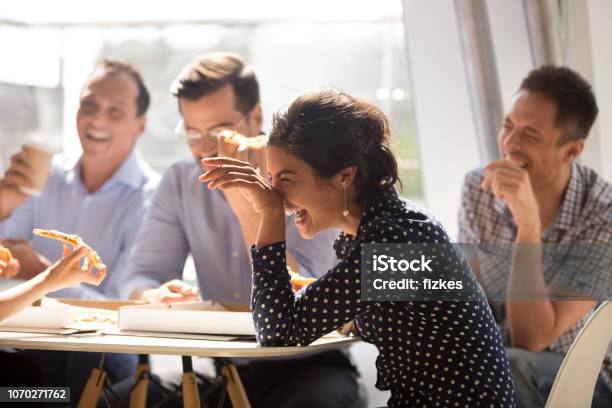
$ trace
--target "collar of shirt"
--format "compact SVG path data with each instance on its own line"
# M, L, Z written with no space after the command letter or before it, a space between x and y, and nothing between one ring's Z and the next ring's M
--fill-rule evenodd
M361 231L363 225L365 225L370 221L380 217L390 214L390 210L396 207L401 208L403 204L399 197L397 192L394 187L388 187L375 196L365 209L362 214L358 231L358 236Z
M145 174L142 161L137 151L134 148L128 157L98 191L99 192L104 192L116 185L126 185L133 189L141 188ZM66 181L70 183L75 179L81 191L86 191L81 175L82 162L82 158L79 158L77 162L66 172Z

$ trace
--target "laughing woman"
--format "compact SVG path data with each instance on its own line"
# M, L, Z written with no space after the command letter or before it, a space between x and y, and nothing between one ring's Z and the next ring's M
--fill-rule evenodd
M496 325L484 300L456 302L361 302L361 243L448 243L448 237L440 224L412 205L400 199L394 187L398 179L398 165L389 147L390 137L387 119L378 108L336 90L323 90L306 94L296 99L284 113L275 116L268 144L268 167L271 183L246 163L227 158L204 159L203 163L210 169L200 177L211 188L237 188L252 204L261 217L258 239L251 249L253 265L253 284L252 307L258 342L265 346L305 345L354 319L357 331L363 340L374 344L379 351L377 388L391 391L389 407L424 406L477 406L514 407L515 403L510 370ZM318 280L296 295L292 290L285 257L285 210L295 213L295 222L302 236L309 239L324 229L335 228L343 231L333 245L340 262Z

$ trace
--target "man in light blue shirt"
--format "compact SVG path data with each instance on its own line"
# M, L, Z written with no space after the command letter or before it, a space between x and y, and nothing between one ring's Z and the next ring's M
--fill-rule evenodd
M128 157L102 187L91 194L84 185L81 174L82 159L72 164L58 163L54 165L53 172L40 196L31 198L13 212L10 218L0 224L0 234L6 238L31 241L33 248L46 259L57 259L61 257L62 246L59 242L31 234L34 228L51 229L77 234L96 251L107 266L108 275L99 287L86 284L61 290L51 294L52 296L90 299L119 298L119 289L125 277L125 269L128 253L146 211L150 203L153 192L159 178L140 158L137 152L132 151Z
M97 64L82 88L76 122L83 153L76 164L57 163L40 197L29 197L21 192L20 187L32 187L33 173L21 152L13 156L11 165L0 183L0 234L9 239L4 241L18 259L28 278L43 271L49 265L49 260L61 257L61 245L56 241L32 236L32 228L48 228L79 235L98 252L107 267L107 277L99 288L83 285L56 292L55 295L86 298L117 298L120 285L124 279L126 260L159 178L138 156L134 149L137 140L144 131L149 100L149 94L139 73L126 62L107 59ZM78 401L91 369L99 364L100 356L93 353L78 353L39 351L23 351L45 367L50 386L70 386L72 401ZM133 374L136 356L108 354L104 366L111 381L118 381Z
M203 172L199 159L218 155L238 157L265 167L265 149L243 151L218 137L220 132L230 130L251 137L261 133L263 120L259 96L259 87L254 71L237 55L225 53L215 53L197 58L180 74L173 86L173 94L177 96L183 121L177 129L189 145L195 158L175 164L165 173L153 200L150 211L138 235L128 264L129 278L121 289L122 296L164 302L195 300L199 291L180 281L186 258L191 253L195 263L200 294L203 299L248 304L251 296L252 268L247 249L255 241L259 225L259 216L239 192L210 190L197 179ZM300 359L243 362L237 367L252 406L263 407L294 406L353 407L358 398L357 373L345 354L340 351L330 351ZM292 268L306 276L321 276L331 268L336 259L330 245L338 233L329 231L311 240L301 238L291 216L287 223L287 255ZM167 373L160 379L165 387L170 388L180 380L180 373ZM152 384L150 402L159 399L163 391ZM123 395L131 385L128 381L115 389Z
M23 278L29 278L43 271L51 263L47 260L61 258L61 245L56 241L32 235L33 228L54 229L81 236L87 244L96 250L107 267L107 277L100 287L82 285L56 292L57 296L97 299L118 297L118 289L124 278L126 259L160 177L144 163L135 150L135 143L144 130L149 99L149 94L139 74L127 63L114 60L104 60L98 63L83 88L76 122L83 153L76 163L56 162L52 173L40 197L28 197L18 187L31 185L32 172L21 152L12 157L12 163L0 185L0 235L22 264Z

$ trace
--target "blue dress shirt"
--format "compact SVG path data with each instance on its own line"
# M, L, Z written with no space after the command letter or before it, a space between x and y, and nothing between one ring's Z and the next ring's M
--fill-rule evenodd
M107 267L107 275L104 281L97 287L85 284L55 292L51 296L91 299L118 298L120 285L125 281L126 261L137 231L149 206L160 177L133 151L129 157L100 189L90 194L85 187L81 178L81 160L73 164L58 160L54 162L53 171L41 195L29 199L22 205L7 219L0 223L0 235L9 239L21 239L30 240L35 250L53 262L62 256L62 245L58 241L32 235L33 228L54 229L81 236L86 243L96 250Z

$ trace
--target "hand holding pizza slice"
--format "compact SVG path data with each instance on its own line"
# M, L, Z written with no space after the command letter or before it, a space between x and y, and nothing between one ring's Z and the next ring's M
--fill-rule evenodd
M82 240L82 238L74 234L68 234L55 230L34 229L33 233L40 236L58 240L75 248L83 246L87 247L89 251L86 256L87 262L97 269L101 270L106 268L97 253Z

